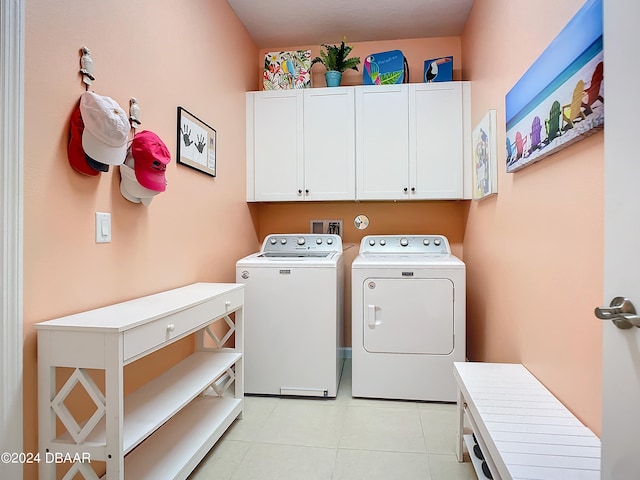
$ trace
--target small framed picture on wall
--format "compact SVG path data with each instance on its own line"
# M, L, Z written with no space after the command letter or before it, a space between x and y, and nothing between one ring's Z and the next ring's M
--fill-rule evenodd
M216 176L216 130L180 106L177 109L177 162L195 169L214 177Z

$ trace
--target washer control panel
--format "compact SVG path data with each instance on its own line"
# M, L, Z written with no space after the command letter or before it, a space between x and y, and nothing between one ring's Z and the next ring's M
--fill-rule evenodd
M359 253L376 254L406 254L410 253L433 254L451 254L450 246L447 238L441 235L371 235L364 237L361 241Z
M263 242L261 252L266 253L309 252L342 252L342 243L340 235L330 234L269 234Z

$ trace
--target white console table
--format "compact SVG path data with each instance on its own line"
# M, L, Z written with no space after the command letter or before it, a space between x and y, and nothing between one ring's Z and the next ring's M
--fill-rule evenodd
M105 479L185 479L243 410L243 320L244 284L197 283L188 286L36 324L38 335L38 386L39 450L42 456L63 455L74 460L62 480L78 478L78 473L87 480L97 480L98 476L87 460L107 462ZM123 393L124 366L193 333L196 342L195 353L125 397ZM92 403L88 418L76 419L65 403L69 393L81 387ZM57 473L56 463L40 461L38 477L42 480L55 480ZM72 374L61 387L56 381L56 370L62 367L71 368ZM104 388L99 387L89 373L90 368L104 371Z

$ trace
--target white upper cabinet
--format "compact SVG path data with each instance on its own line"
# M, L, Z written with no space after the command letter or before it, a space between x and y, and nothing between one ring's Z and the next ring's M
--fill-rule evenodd
M317 88L304 90L304 192L306 200L355 200L355 175L354 90L347 88Z
M356 87L356 146L357 198L363 200L409 199L408 140L409 136L408 89L405 85Z
M469 198L470 190L467 185L470 165L465 159L468 153L468 130L466 124L468 104L465 100L467 84L463 82L444 82L428 84L413 84L392 86L356 87L357 199L364 200L388 199L392 200L413 199L454 199Z
M247 201L344 200L355 200L354 124L354 94L353 89L327 88L315 89L254 92L247 93Z
M396 200L471 199L470 114L469 82L444 82L427 84L409 84L253 92L247 93L247 201Z
M425 199L458 199L463 198L464 179L463 174L464 142L462 89L460 83L443 82L439 83L412 85L409 94L409 117L410 121L409 148L410 194L412 198Z
M303 146L302 130L303 126L303 92L299 90L280 90L247 94L247 201L284 201L302 198L303 170L302 162Z

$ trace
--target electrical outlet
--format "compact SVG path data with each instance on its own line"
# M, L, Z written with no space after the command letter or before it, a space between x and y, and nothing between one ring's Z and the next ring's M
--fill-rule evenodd
M318 234L334 234L342 236L342 230L343 220L310 220L310 232Z

